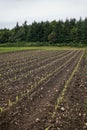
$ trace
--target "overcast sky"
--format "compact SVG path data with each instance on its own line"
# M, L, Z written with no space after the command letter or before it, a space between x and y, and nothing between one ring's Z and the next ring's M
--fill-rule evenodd
M67 18L74 18L79 19L81 16L84 19L87 15L87 0L0 0L0 28L5 28L3 27L10 28L14 27L17 21L18 21L20 25L26 20L27 20L28 24L30 24L34 21L43 21L50 20L48 21L63 19L61 20L65 20Z

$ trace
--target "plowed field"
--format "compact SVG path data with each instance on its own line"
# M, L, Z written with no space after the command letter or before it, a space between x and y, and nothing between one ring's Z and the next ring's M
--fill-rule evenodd
M4 53L0 54L0 130L82 130L86 128L84 124L85 123L81 124L81 119L78 119L78 115L76 118L75 115L75 111L73 115L72 116L72 112L68 110L70 110L74 111L74 109L73 105L76 106L76 102L78 106L79 104L75 101L79 100L80 98L84 92L83 91L79 92L78 82L81 86L81 82L78 80L81 80L81 75L76 73L81 71L80 70L81 66L85 67L84 66L83 61L84 50L51 50L47 51L45 50L39 51L35 51L31 50L33 51L26 51L14 52ZM78 100L78 96L74 100L76 92L78 95L80 94L79 99ZM73 109L68 109L71 107L70 103L68 106L67 101L71 103L72 103L72 108ZM73 117L74 118L79 122L75 124ZM82 116L80 110L79 113L79 117L81 117ZM83 102L82 97L81 100ZM71 115L72 119L70 117Z

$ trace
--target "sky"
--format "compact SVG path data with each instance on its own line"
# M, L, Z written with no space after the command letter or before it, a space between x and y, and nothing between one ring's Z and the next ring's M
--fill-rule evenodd
M0 0L0 28L13 28L16 24L18 21L19 25L23 24L25 20L30 24L35 21L37 22L44 21L60 20L64 20L68 18L68 19L72 18L76 18L78 20L81 16L84 20L85 17L87 17L87 0Z

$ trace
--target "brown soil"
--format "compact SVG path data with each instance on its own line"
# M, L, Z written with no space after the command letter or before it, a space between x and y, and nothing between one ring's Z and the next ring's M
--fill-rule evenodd
M56 57L59 57L57 56L54 57L58 58L52 61L50 61L50 56L49 59L43 66L42 64L42 60L41 63L39 65L39 69L38 66L38 62L37 62L33 65L33 63L31 63L31 64L26 71L26 72L25 74L23 70L20 75L20 71L19 70L19 74L16 74L15 70L14 72L13 70L13 75L9 76L10 70L9 73L7 75L8 78L5 78L3 74L1 77L1 81L0 85L1 83L0 87L1 91L0 92L0 96L2 99L0 102L1 106L7 107L8 103L7 105L8 102L7 99L11 99L11 101L14 101L17 94L20 98L21 94L21 92L27 91L25 90L27 89L31 89L31 85L35 84L34 83L34 82L38 82L42 77L48 73L48 74L55 70L57 65L57 67L58 67L74 54L76 52L71 53L69 52L68 56L66 53L66 58L63 59L59 61L59 58ZM48 66L45 65L49 64L48 65ZM32 73L29 72L32 71ZM16 80L15 78L16 75ZM31 67L33 66L33 68ZM26 64L27 66L27 63Z
M78 74L77 72L69 85L63 101L59 106L59 107L56 112L56 116L52 119L52 114L54 111L57 98L59 97L64 87L66 81L70 76L74 68L78 62L80 57L82 53L82 51L77 51L73 53L77 55L71 59L67 64L58 71L57 71L52 75L48 77L45 81L40 84L28 95L21 97L21 100L7 110L2 112L0 115L0 130L44 130L49 126L50 126L49 130L86 130L87 128L87 117L84 106L85 102L85 100L87 97L87 81L85 69L85 58L81 63L78 72ZM45 74L45 72L52 73L52 71L56 70L58 66L60 66L73 56L71 55L59 62L55 62L55 64L51 66L46 68L46 70L42 70L37 73L38 76L41 77L41 74ZM13 94L15 90L15 86L12 93ZM35 74L34 72L33 78L35 78ZM20 82L16 85L20 86ZM18 87L18 92L20 89L20 87ZM48 60L48 62L46 63L52 62ZM11 95L13 99L14 96ZM27 82L27 79L24 80ZM7 99L9 96L7 97L6 95ZM84 67L84 72L83 70Z

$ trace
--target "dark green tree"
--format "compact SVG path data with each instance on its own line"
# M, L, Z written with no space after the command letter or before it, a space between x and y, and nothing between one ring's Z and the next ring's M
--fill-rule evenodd
M65 44L70 43L74 44L76 43L87 44L87 19L86 17L83 21L81 17L77 22L77 20L73 18L74 19L66 19L66 21L65 22L61 20L57 21L55 20L51 22L47 21L45 22L41 21L43 22L38 22L38 23L34 21L31 25L28 25L26 20L20 27L19 24L18 22L17 22L15 27L12 29L11 30L7 29L1 29L0 32L0 43L13 42L20 42L18 41L23 42L21 41L28 42L47 42L49 41L51 43L67 43Z
M57 34L55 32L51 32L48 36L48 41L52 44L56 43L57 41Z

